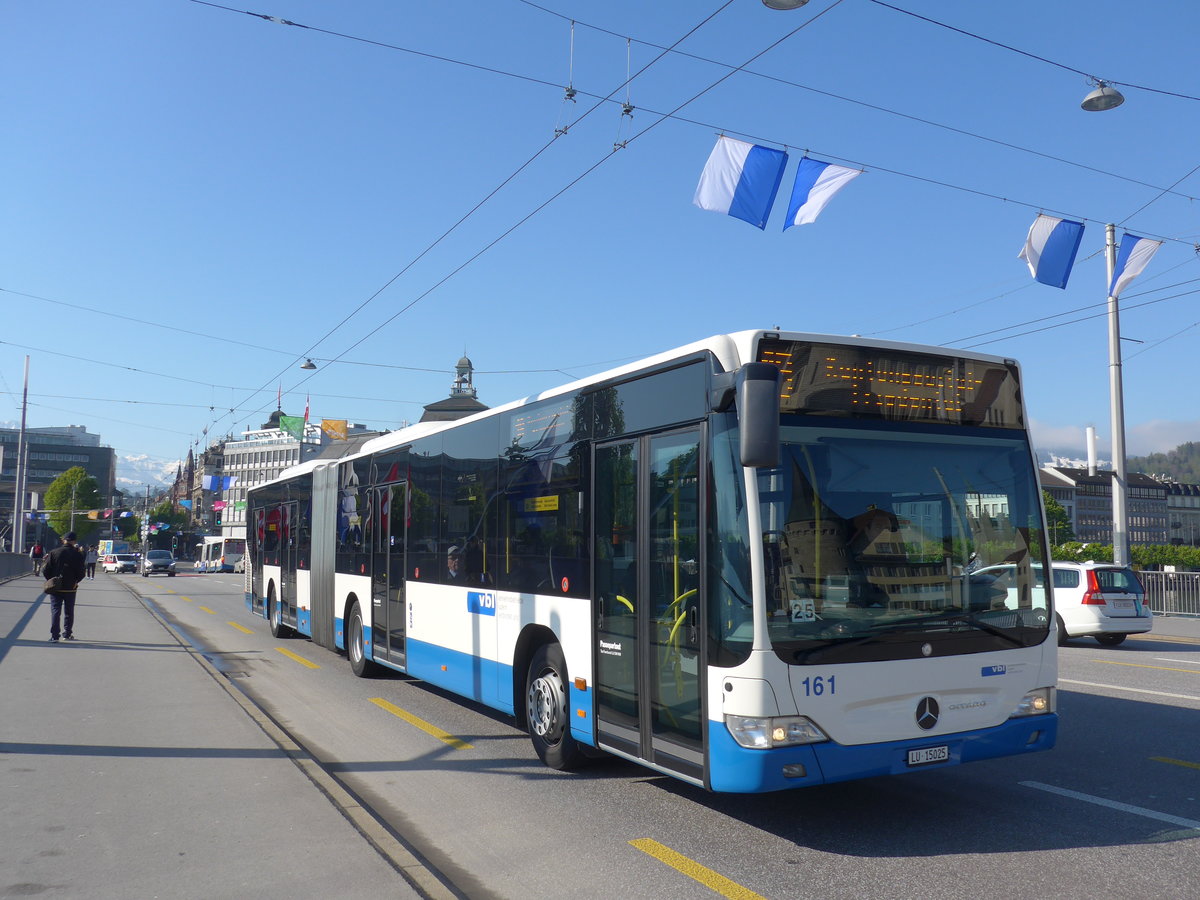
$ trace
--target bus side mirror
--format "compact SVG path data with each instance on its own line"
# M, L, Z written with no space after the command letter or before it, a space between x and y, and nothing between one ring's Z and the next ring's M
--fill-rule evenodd
M779 391L780 369L772 363L745 363L736 373L736 401L739 417L741 462L744 467L778 467L781 459L780 434L780 395Z
M774 467L780 465L779 386L780 370L774 365L767 363L747 363L735 372L719 373L713 376L710 403L712 411L725 411L735 402L739 417L740 455L742 465L748 467Z

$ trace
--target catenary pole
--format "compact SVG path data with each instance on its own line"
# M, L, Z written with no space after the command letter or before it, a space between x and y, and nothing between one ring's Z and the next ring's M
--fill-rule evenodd
M1127 507L1127 483L1122 373L1118 300L1109 292L1108 300L1110 403L1114 476L1112 480L1112 540L1114 565L1128 566L1130 561ZM1106 229L1107 292L1111 287L1116 261L1115 225L1107 224Z

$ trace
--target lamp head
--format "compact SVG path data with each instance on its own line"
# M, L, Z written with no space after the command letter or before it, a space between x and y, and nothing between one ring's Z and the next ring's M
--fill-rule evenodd
M1096 88L1087 95L1081 103L1081 108L1086 111L1105 111L1120 106L1125 100L1124 96L1118 91L1102 81L1098 81Z
M311 358L307 358L305 362L301 364L300 368L306 370L315 370L317 367Z
M808 0L762 0L763 4L769 8L782 11L786 11L798 9L807 4Z

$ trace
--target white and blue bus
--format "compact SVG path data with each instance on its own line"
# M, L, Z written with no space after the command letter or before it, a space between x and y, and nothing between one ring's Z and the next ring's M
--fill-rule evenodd
M244 539L219 536L206 536L196 547L196 555L195 568L203 572L234 572L238 562L243 559L246 543Z
M278 636L296 632L345 655L359 676L378 666L404 672L517 717L545 763L563 769L603 750L714 791L762 792L1047 750L1056 742L1056 638L1050 596L1034 571L1048 557L1043 514L1017 364L1012 360L933 347L772 331L721 335L454 422L422 423L370 440L349 456L305 462L249 493L247 603ZM1002 587L977 570L1003 563L1012 576Z

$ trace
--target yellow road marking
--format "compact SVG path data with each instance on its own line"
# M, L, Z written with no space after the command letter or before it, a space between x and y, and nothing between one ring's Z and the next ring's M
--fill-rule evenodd
M177 592L173 589L167 588L166 593L170 594L174 594Z
M193 602L192 598L186 596L182 596L179 598L183 600L186 602Z
M1157 670L1168 671L1182 672L1195 675L1200 674L1200 671L1187 669L1168 667L1155 666L1140 664L1110 661L1110 660L1095 659L1094 662L1120 666L1144 668Z
M206 613L216 615L215 611L205 606L201 605L198 608Z
M248 634L252 634L254 633L251 629L247 628L236 622L231 621L226 623L243 633Z
M318 669L320 666L282 647L275 647L276 651L310 669Z
M1150 760L1199 770L1200 770L1200 763L1191 762L1163 757L1151 757Z
M381 698L371 698L370 701L383 709L436 738L453 748L462 750L472 749L472 745L458 738Z
M734 900L765 900L762 896L754 892L649 838L628 841L635 847L705 886L724 897Z

